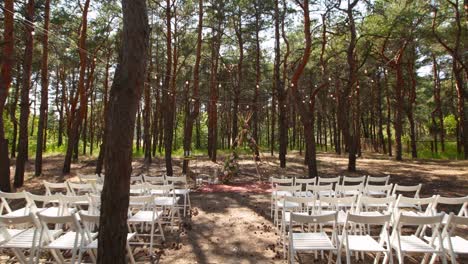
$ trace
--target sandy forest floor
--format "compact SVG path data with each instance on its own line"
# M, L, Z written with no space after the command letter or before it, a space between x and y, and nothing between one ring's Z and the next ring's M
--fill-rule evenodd
M170 233L168 229L169 239L164 243L159 242L154 263L284 263L282 248L278 243L279 237L270 217L270 194L254 190L250 192L199 192L194 184L194 178L192 174L192 216L185 218L181 224L178 232ZM391 182L405 184L423 183L422 196L437 194L454 197L468 195L468 161L429 160L412 160L397 162L380 155L369 156L358 159L358 172L353 174L346 172L347 158L331 154L319 154L318 163L320 175L372 175L377 176L392 175ZM27 168L28 174L24 189L36 193L44 193L42 181L64 181L60 175L63 159L60 155L44 158L44 176L31 179L34 163L30 162ZM233 180L234 184L257 181L255 166L250 157L245 157L241 162L241 175ZM262 180L266 180L271 176L279 175L286 172L279 169L279 161L268 154L264 154L261 168ZM306 175L302 157L292 153L288 158L286 173L291 175ZM157 175L163 168L163 161L156 158L150 168L143 167L142 160L138 159L133 163L134 171ZM192 167L202 173L211 174L216 166L221 167L223 159L216 165L204 158L192 162ZM83 160L72 166L73 177L77 173L93 173L95 160ZM138 248L134 255L139 263L152 263ZM180 171L181 161L175 158L176 172ZM310 256L304 256L302 263L312 263Z

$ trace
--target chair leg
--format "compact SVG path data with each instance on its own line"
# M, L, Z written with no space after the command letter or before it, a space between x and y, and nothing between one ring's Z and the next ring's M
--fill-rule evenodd
M27 261L25 256L23 252L19 249L12 249L12 250L17 258L18 258L19 262L23 264L27 264Z
M130 262L131 264L135 264L135 262L133 254L130 246L127 240L126 244L128 256L130 260Z

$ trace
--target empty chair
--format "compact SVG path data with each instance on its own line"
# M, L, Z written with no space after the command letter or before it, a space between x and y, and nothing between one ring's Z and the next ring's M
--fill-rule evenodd
M174 221L177 214L177 219L180 219L180 214L178 204L180 197L176 196L173 185L154 185L147 183L147 187L150 194L154 195L155 199L154 200L154 205L157 207L162 209L163 215L163 223L170 223L171 227L176 226Z
M184 200L183 201L183 215L186 216L186 212L187 210L191 211L190 193L190 189L188 188L187 179L185 175L183 176L174 177L172 176L167 176L166 178L167 184L173 184L175 189L173 189L173 192L178 196L182 196Z
M393 189L392 191L392 195L395 195L402 194L407 197L410 197L419 198L419 194L422 187L422 184L415 185L411 186L407 186L396 184L395 184Z
M340 184L341 178L342 177L338 176L336 177L328 178L322 177L318 177L317 181L317 185L330 185L330 183L333 187L334 190L336 186ZM333 190L330 194L330 195L334 195L334 191ZM321 196L326 195L326 193L322 193Z
M0 191L0 215L7 216L24 216L29 214L29 208L25 190L22 192L12 193L8 193ZM17 203L23 204L21 208L14 210L12 208L10 204L8 204L14 201Z
M131 176L130 179L130 184L140 184L144 183L143 176L141 175L137 175L139 176Z
M46 195L38 195L27 193L27 197L30 209L31 212L36 213L40 212L45 215L54 216L58 216L63 215L63 208L60 202L60 194Z
M397 219L393 226L393 228L390 240L391 247L396 251L399 263L404 263L404 256L413 253L420 254L424 254L423 263L427 262L429 256L432 255L431 264L437 256L441 256L443 264L447 263L442 243L441 236L440 227L444 214L439 214L432 216L411 216L400 213L397 217ZM419 235L417 230L426 225L432 225L432 234L428 242L424 240L423 233L420 231ZM406 226L418 226L415 232L411 233L406 230L404 235L401 230ZM411 230L415 230L413 227Z
M35 258L37 249L39 245L39 236L40 224L32 213L22 216L0 216L0 249L7 250L11 250L14 254L18 262L23 264L28 263L33 263L33 259ZM27 251L29 254L29 262L25 254Z
M366 186L365 184L364 191L362 192L368 196L374 196L387 197L391 195L392 194L393 186L392 184L384 185L379 185L367 184Z
M318 213L323 214L333 212L337 212L337 223L341 225L344 224L346 216L346 212L355 212L356 208L356 196L338 197L329 197L323 196L318 201Z
M306 179L300 178L295 178L294 183L297 186L301 186L301 190L302 190L299 194L298 192L298 196L312 196L312 192L308 191L308 190L311 186L315 186L316 180L316 178L304 178Z
M89 183L76 183L68 181L67 180L67 184L69 189L69 194L72 195L83 195L91 193L96 193L93 184Z
M347 176L343 176L342 183L342 185L360 185L360 184L364 185L366 181L366 176L354 177Z
M136 237L150 237L149 243L143 243L149 245L150 254L152 254L152 251L154 243L154 237L158 236L156 232L158 229L159 233L159 236L161 236L164 242L165 239L161 221L162 216L163 212L157 208L154 204L154 199L155 199L153 195L149 195L145 196L130 196L129 211L129 216L127 221L129 229L129 233L136 233ZM149 225L150 227L149 233L143 233L144 229ZM141 228L141 232L138 232L139 227Z
M270 203L271 207L271 215L273 218L273 214L275 210L276 197L280 197L286 195L293 195L289 193L284 191L278 191L277 188L279 186L292 186L294 182L294 178L290 178L284 179L271 177L270 180L272 190Z
M462 197L457 197L451 198L447 197L437 196L435 203L433 205L433 210L437 212L445 212L446 216L444 217L443 224L446 224L448 219L448 214L451 212L458 216L463 216L468 217L468 196ZM441 209L443 210L438 210Z
M355 252L356 259L360 258L358 252L365 253L376 253L375 259L374 263L378 263L379 257L383 252L384 256L382 263L387 263L388 259L393 264L392 250L390 246L389 227L391 216L390 214L375 216L370 216L356 215L348 212L341 237L340 252L344 246L346 254L347 263L351 263L351 257L350 259L351 252ZM376 239L368 233L363 233L361 229L364 226L371 226L378 229L374 231L379 231Z
M305 215L293 213L291 215L288 240L289 248L288 255L289 263L294 263L295 259L296 253L303 252L326 251L330 251L328 258L331 264L332 253L337 253L337 263L340 263L340 254L338 254L339 243L336 231L336 221L337 215L335 211L334 213L319 215ZM319 225L319 229L315 232L311 232L312 230L308 232L294 232L293 226L297 224L305 226ZM322 227L321 224L331 224L334 225L329 236Z
M89 206L89 196L87 195L72 196L66 195L60 195L60 199L64 214L65 213L70 212L74 212L79 210L83 210L84 208Z
M79 215L81 222L81 226L85 239L89 243L83 243L80 248L79 253L78 263L81 263L82 255L84 252L88 252L91 257L93 263L96 263L96 258L98 246L97 233L99 222L99 215L89 214L80 210ZM129 242L135 237L136 233L127 233L127 241L126 246L128 256L131 264L135 263L135 262Z
M129 190L131 195L143 195L147 194L147 184L134 184L130 185L130 190Z
M155 185L159 184L161 185L166 183L164 176L150 176L143 174L142 176L145 182L150 184L154 184Z
M283 197L288 196L294 196L294 194L301 191L301 187L300 186L296 186L292 185L294 186L277 186L276 189L277 192L273 199L274 199L274 222L278 228L279 222L279 216L281 212L281 210L285 207L293 206L294 208L297 204L293 204L285 203Z
M59 194L57 193L65 194L69 193L69 187L66 182L60 183L55 183L44 181L43 182L46 191L46 195Z
M436 201L436 197L435 195L431 197L425 198L420 198L406 197L402 195L399 195L395 204L395 211L398 213L402 208L406 209L403 214L410 215L432 215L434 212L433 205Z
M364 185L389 185L390 175L379 177L372 176L368 175L366 180L366 184Z
M86 175L78 173L77 175L81 183L91 183L99 181L99 176L96 174L88 174Z
M443 246L449 254L451 259L451 263L457 263L457 255L468 255L468 241L466 238L459 236L455 234L455 230L459 227L466 228L468 225L468 217L464 216L457 216L452 212L449 216L445 227L442 234L443 242ZM459 232L463 234L463 231Z
M316 211L315 207L316 205L316 197L307 197L287 196L283 197L285 204L289 204L292 206L284 207L282 211L281 223L280 236L283 241L283 251L286 258L286 242L287 238L286 237L287 231L289 227L289 223L291 218L291 213L303 214L304 215L309 215L310 211L313 215Z
M374 197L361 195L358 199L356 210L359 215L373 215L392 214L393 210L396 200L396 196L382 197Z
M71 251L70 263L74 263L78 262L78 254L79 248L82 243L89 243L83 235L83 233L75 213L67 216L48 216L38 213L37 215L41 224L40 241L41 245L40 250L49 250L54 258L59 263L65 263L65 252ZM48 226L51 224L64 227L60 230L50 230ZM59 235L55 235L56 231L61 231Z
M360 195L363 191L364 186L363 183L359 183L361 184L353 185L336 185L335 188L335 196L339 197L350 196L356 196Z
M333 184L330 184L326 185L308 185L306 191L311 192L313 196L317 198L318 199L320 199L321 196L325 196L330 197L334 194L333 188Z

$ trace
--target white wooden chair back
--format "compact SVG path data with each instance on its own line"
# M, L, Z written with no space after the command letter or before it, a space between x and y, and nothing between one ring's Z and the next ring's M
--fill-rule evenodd
M364 191L363 193L368 196L378 195L385 196L389 196L392 194L393 186L392 184L384 185L378 185L368 184L364 186Z
M339 185L341 180L341 176L338 176L334 177L318 177L317 180L317 185L327 185L332 184L334 186Z
M67 183L69 190L69 194L77 196L78 195L82 195L86 194L95 193L96 191L94 188L93 184L89 183L77 183L69 181L67 181Z
M271 183L273 188L276 188L278 186L292 186L294 183L294 178L277 178L271 177L270 180Z
M355 177L347 176L343 176L342 180L342 184L340 185L355 185L364 184L366 181L366 176Z
M362 195L360 196L359 196L356 209L357 209L357 212L367 212L373 210L386 213L392 213L393 211L394 206L396 202L396 196L380 197L375 197Z
M144 183L144 180L142 175L139 175L135 176L131 176L130 179L130 184L140 184Z
M24 208L27 208L29 204L26 196L26 192L25 191L13 193L9 193L0 191L0 215L13 213L12 212L14 211L11 207L10 203L14 200L18 201L19 200L24 200ZM24 213L21 215L26 215L28 214L28 210L24 210Z
M47 195L38 195L27 192L26 195L30 209L31 212L36 213L38 212L38 208L45 208L49 206L55 206L60 207L60 196L59 194ZM60 209L59 212L60 214Z
M90 183L97 182L99 180L99 176L96 174L82 174L78 173L77 175L81 183Z
M133 195L143 195L147 194L147 184L145 183L141 183L139 184L131 184L130 187L130 194Z
M361 181L361 183L357 185L336 185L335 188L335 196L356 196L360 195L363 191L364 187L364 185Z
M393 189L392 191L392 195L396 195L404 193L406 197L410 197L411 196L415 198L418 198L422 187L422 184L415 185L411 186L407 186L396 184L395 184ZM414 195L409 195L412 194Z
M307 186L312 186L316 184L316 178L295 178L294 183L297 186L301 186L301 188L306 189L307 189Z
M44 181L43 182L44 186L46 190L46 194L49 195L61 193L61 194L65 194L69 193L69 188L66 182L59 183L55 183Z
M424 198L420 198L406 197L400 194L397 199L397 200L395 204L395 211L397 212L401 211L398 209L403 207L410 208L415 208L419 213L423 213L426 215L432 215L435 213L433 209L433 205L435 204L437 196L433 195L435 196Z
M148 176L144 174L142 175L145 183L154 184L158 184L162 185L166 183L165 178L164 176Z
M464 216L457 216L452 211L448 217L448 221L443 230L442 235L444 243L444 247L448 252L450 256L452 263L457 263L457 255L468 255L468 239L464 236L462 234L466 233L466 228L468 225L468 217Z
M332 196L333 192L333 184L328 184L326 185L317 185L307 186L306 191L311 191L314 196L318 199L322 196Z
M445 205L454 206L459 204L460 208L457 212L452 212L454 213L458 216L463 216L468 217L468 196L462 197L456 197L452 198L448 197L443 197L439 195L440 196L437 196L436 200L433 206L434 210L438 212L437 208L441 205ZM445 213L449 213L451 212L447 212Z
M341 211L339 210L354 212L356 208L356 196L337 197L333 197L321 196L319 200L319 210L320 210L324 207L328 207L328 210Z
M389 185L390 175L385 176L381 177L372 176L368 175L366 181L366 185Z

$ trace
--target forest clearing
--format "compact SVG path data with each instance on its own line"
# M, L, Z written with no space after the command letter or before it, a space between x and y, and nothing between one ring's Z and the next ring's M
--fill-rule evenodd
M0 263L389 263L466 263L468 250L468 3L460 0L201 0L193 1L171 0L23 0L2 0L0 10Z

